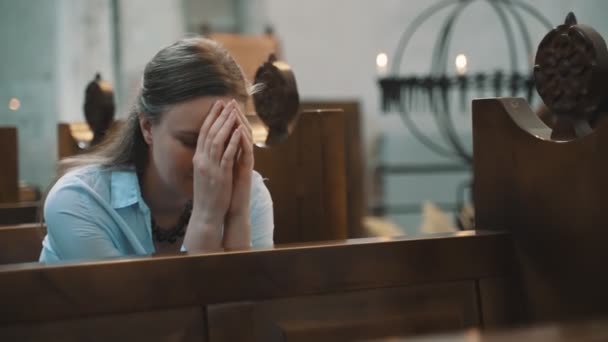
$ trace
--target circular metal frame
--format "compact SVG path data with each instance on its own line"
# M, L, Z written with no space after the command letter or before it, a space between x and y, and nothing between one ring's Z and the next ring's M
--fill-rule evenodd
M460 16L471 3L479 1L484 1L488 3L500 22L508 46L511 75L509 79L501 72L497 72L490 81L496 86L506 81L512 89L523 83L528 89L528 98L532 96L533 82L531 78L527 79L518 73L519 68L516 39L510 21L510 16L520 29L521 38L527 56L532 56L533 48L528 27L520 11L539 21L548 31L553 28L549 20L533 7L519 0L444 0L429 7L413 20L400 37L394 56L394 62L391 67L391 75L399 75L406 49L412 38L423 23L442 11L452 8L438 33L432 56L429 76L401 79L397 76L391 76L383 80L384 100L385 108L389 102L397 102L400 114L410 133L419 141L428 148L438 154L446 157L459 159L468 164L472 163L472 153L467 151L457 133L451 113L451 107L449 98L446 94L450 88L455 87L465 88L470 84L476 84L479 88L481 83L487 80L486 75L474 75L471 79L461 76L455 79L446 76L448 61L448 54L451 38L454 32L454 26ZM435 141L425 134L412 118L410 111L400 98L400 90L393 89L401 82L405 83L409 88L410 101L413 86L429 90L429 105L435 122L445 142L441 144ZM440 89L441 101L435 101L432 87ZM533 63L529 63L530 75ZM390 87L394 87L387 92Z

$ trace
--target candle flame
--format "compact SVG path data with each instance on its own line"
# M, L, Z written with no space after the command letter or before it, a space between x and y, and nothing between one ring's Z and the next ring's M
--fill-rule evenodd
M381 68L385 68L387 66L388 62L388 58L386 54L384 53L379 53L376 58L376 62L377 66Z
M467 62L467 57L463 54L458 54L456 57L455 62L456 70L459 75L464 75L462 74L466 73L468 61Z

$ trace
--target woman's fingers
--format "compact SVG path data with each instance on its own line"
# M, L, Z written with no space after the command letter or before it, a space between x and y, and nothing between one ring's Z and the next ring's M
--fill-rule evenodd
M246 117L246 116L240 109L240 108L235 100L230 101L233 103L238 112L238 120L241 125L244 126L245 132L244 132L251 142L253 143L252 129L250 124Z
M234 153L238 158L247 164L252 163L253 157L253 140L251 127L248 120L241 110L236 100L234 99L225 104L220 100L215 103L210 110L201 127L197 143L197 149L202 153L206 154L210 160L220 162L229 142L232 138L234 126L238 126L240 131L238 145L242 145L242 147L238 147Z
M205 140L204 147L206 152L209 153L211 146L212 142L214 141L215 137L223 126L226 120L229 118L230 114L234 108L234 106L230 101L223 109L219 115L211 125L209 130L206 135Z
M220 163L220 167L226 172L231 172L234 163L235 157L239 147L239 141L241 141L243 135L241 132L243 128L239 127L233 132L227 147L223 155Z
M234 109L228 116L228 117L223 123L216 135L212 139L212 141L205 143L210 145L209 152L209 156L211 160L219 162L221 157L225 150L226 146L226 142L228 141L237 121L237 114Z
M253 168L254 161L253 148L252 140L244 134L242 134L241 141L240 140L241 152L239 158L242 164L245 165L249 166ZM245 129L241 126L240 130L241 129Z
M224 107L224 102L218 99L211 108L200 129L197 141L197 149L203 151L205 140L213 123L214 123Z

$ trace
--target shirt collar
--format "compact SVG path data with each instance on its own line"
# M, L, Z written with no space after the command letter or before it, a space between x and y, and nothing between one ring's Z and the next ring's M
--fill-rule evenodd
M111 204L114 209L122 208L138 203L141 197L140 187L137 175L135 171L126 169L128 170L115 170L111 171Z

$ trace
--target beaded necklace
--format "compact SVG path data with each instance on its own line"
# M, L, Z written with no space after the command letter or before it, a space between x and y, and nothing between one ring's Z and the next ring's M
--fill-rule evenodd
M176 225L168 229L163 229L157 225L153 218L151 220L152 234L155 241L160 242L164 242L166 241L172 244L185 235L186 228L190 218L192 211L192 201L188 201L185 206L184 209L177 222Z

